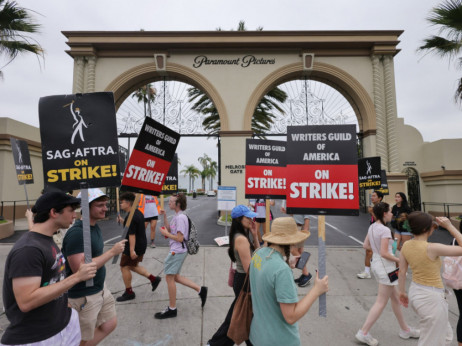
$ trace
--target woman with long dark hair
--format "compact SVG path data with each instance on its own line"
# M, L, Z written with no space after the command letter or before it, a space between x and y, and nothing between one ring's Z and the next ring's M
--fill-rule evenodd
M229 237L229 245L228 254L232 262L236 263L236 271L234 276L233 287L235 298L231 305L224 322L222 324L213 336L208 342L209 346L224 345L234 345L234 341L230 339L227 335L235 303L238 296L242 288L250 263L252 254L259 245L257 233L256 223L252 220L257 214L251 211L245 205L238 205L231 211L232 222ZM246 340L246 344L251 345L250 341ZM252 235L252 241L250 238L250 232Z
M411 209L408 204L406 196L403 192L397 192L395 195L395 204L392 208L392 212L393 216L391 224L394 229L395 237L397 240L397 249L401 250L403 244L407 241L411 239L412 235L409 230L405 228L405 221L407 220L407 216L411 213Z
M368 233L365 239L363 247L373 251L371 269L378 283L378 292L376 300L374 304L371 308L365 321L361 329L357 332L355 336L357 340L365 344L372 346L378 345L377 339L373 338L369 332L372 327L381 315L389 300L391 300L391 307L400 327L399 336L404 339L415 338L419 337L420 331L407 325L404 319L401 309L399 299L399 294L397 288L398 280L392 281L387 274L397 268L395 263L399 263L399 259L392 254L392 245L393 241L391 231L386 225L392 218L390 207L387 203L382 202L377 204L373 207L373 212L376 221L369 227Z
M462 256L462 234L453 226L447 217L437 217L435 222L430 214L422 212L412 212L408 217L409 226L414 237L403 245L400 255L399 290L401 304L407 308L409 304L420 318L421 335L418 345L433 345L438 346L451 344L453 337L453 332L448 319L448 305L441 276L441 270L442 262L440 256ZM445 245L437 243L429 243L428 239L439 225L447 229L456 240L459 246ZM412 282L409 288L409 297L406 293L405 284L408 265L412 271Z

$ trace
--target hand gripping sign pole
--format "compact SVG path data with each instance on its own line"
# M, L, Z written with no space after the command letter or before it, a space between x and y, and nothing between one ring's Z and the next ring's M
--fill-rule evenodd
M318 253L319 277L323 278L326 274L325 225L325 215L344 215L357 216L359 212L358 179L358 170L355 125L316 125L314 126L290 126L286 129L288 134L287 149L287 213L296 214L311 214L318 215L318 239L319 249ZM319 296L319 316L327 317L326 294Z
M82 216L83 239L84 255L84 259L85 263L92 263L92 256L90 226L89 202L88 189L86 188L86 184L82 184L81 193L81 209L83 217ZM90 287L94 285L93 283L93 279L86 280L86 287Z
M42 151L42 158L45 189L52 187L64 191L81 189L83 221L83 242L85 263L92 261L91 250L90 219L88 189L93 188L116 186L120 186L120 174L117 135L117 127L113 94L109 92L99 92L95 93L56 95L39 98L39 116ZM88 280L85 285L92 286L94 280Z
M135 194L135 199L130 210L127 220L124 226L124 229L122 235L122 240L126 238L127 234L129 228L134 214L139 202L140 198L140 194ZM115 264L117 263L119 255L117 255L113 257L113 259L112 263Z

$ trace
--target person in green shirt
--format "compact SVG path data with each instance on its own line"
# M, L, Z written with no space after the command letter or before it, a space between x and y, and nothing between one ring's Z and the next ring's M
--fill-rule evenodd
M297 290L289 262L291 247L303 241L308 237L308 233L299 231L296 223L292 217L280 217L273 221L271 231L263 236L263 240L268 243L268 247L261 248L253 255L250 266L250 282L252 297L253 317L250 332L250 340L253 345L269 346L273 345L296 346L300 345L300 336L297 321L304 316L319 296L328 291L328 276L321 279L316 275L314 287L299 302Z

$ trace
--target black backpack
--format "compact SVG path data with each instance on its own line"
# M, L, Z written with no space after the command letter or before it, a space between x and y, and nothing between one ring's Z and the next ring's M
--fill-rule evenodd
M199 249L200 245L197 238L197 230L194 224L189 217L189 216L186 215L188 219L189 231L189 235L188 240L184 240L182 244L182 245L184 249L185 243L187 248L188 254L192 255L197 254Z

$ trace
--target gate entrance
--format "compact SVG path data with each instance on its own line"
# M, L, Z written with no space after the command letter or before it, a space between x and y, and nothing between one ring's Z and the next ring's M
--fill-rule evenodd
M396 106L394 80L393 58L400 51L397 47L402 31L250 31L162 32L137 31L133 32L62 32L68 38L69 54L75 59L73 92L113 91L117 109L131 93L142 85L165 78L190 84L201 90L213 101L220 119L220 153L221 185L238 186L237 201L244 202L244 171L236 168L245 165L245 139L253 135L251 123L254 111L262 97L277 86L291 80L313 80L332 86L346 98L354 111L363 143L364 156L381 156L382 168L389 172L399 172L399 156L396 137Z

